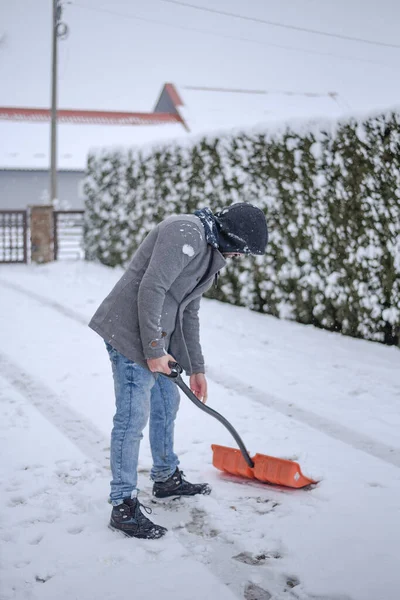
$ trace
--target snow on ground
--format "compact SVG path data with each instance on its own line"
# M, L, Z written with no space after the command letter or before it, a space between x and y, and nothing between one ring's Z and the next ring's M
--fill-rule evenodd
M153 508L155 521L170 528L166 538L156 541L128 540L108 530L108 454L114 402L110 366L101 340L86 326L89 318L122 272L81 262L33 266L2 266L0 273L0 382L1 494L2 498L0 600L55 598L85 600L135 598L250 598L256 600L395 600L399 597L400 477L400 377L398 349L347 338L204 299L201 311L202 340L208 366L209 404L226 416L239 431L250 451L298 459L305 473L321 482L312 490L286 490L223 476L211 466L210 443L235 444L221 424L198 410L183 397L176 430L176 448L189 479L212 483L212 496L153 504L148 473L152 462L146 435L141 452L139 485L141 501Z

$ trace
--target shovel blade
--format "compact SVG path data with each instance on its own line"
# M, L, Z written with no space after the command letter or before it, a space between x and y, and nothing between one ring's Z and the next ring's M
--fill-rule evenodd
M254 463L254 468L249 467L238 449L216 445L212 445L213 455L213 465L218 469L234 475L254 479L271 484L294 488L301 488L317 482L304 476L297 462L261 454L256 454L252 459Z
M213 455L213 464L217 469L236 475L246 477L251 479L255 479L254 469L249 467L241 454L240 450L233 448L216 445L212 445Z

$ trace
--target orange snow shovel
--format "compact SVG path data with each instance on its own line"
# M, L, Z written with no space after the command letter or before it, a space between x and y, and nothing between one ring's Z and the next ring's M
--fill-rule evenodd
M294 488L301 488L317 482L304 476L297 462L261 454L257 454L251 458L241 438L234 428L223 416L200 401L181 378L182 368L179 364L170 362L171 374L166 376L172 379L176 384L196 406L221 422L229 431L239 446L240 450L228 447L213 444L213 465L218 469L234 475L258 480L265 483Z

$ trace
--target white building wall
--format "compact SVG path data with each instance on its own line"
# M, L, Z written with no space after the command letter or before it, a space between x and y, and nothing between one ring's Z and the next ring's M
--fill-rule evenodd
M48 203L49 198L49 191L50 179L48 170L0 170L0 209L25 209L28 205ZM60 171L58 174L58 198L60 202L59 208L64 209L84 209L83 185L84 171Z

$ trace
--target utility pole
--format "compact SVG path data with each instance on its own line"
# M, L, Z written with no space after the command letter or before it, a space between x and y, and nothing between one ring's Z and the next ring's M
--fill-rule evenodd
M57 77L58 55L58 42L57 38L65 39L68 34L68 28L66 24L61 22L62 10L62 5L61 0L53 0L52 29L52 67L51 90L51 155L50 178L50 201L52 205L57 198Z

